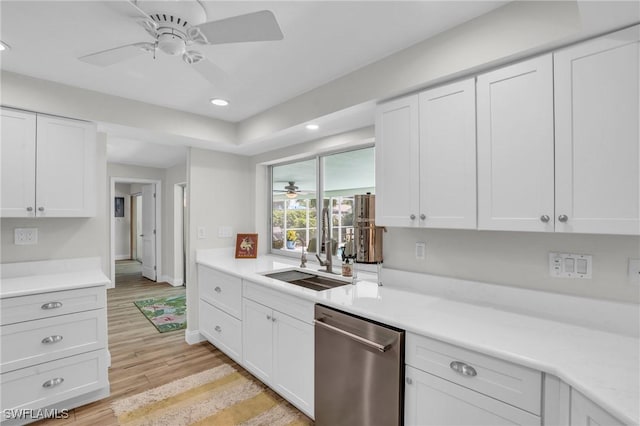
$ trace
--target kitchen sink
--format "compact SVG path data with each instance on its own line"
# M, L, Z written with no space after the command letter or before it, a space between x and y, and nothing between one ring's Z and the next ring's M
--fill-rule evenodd
M349 282L341 280L326 277L315 274L293 270L285 271L265 274L265 276L299 286L315 290L320 291L342 286L349 284Z

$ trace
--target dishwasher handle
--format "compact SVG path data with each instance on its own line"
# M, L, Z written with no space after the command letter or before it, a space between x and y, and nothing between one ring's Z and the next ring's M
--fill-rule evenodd
M314 324L350 338L375 349L381 352L386 352L391 346L390 344L384 345L370 340L344 330L334 326L328 324L320 320L314 320Z

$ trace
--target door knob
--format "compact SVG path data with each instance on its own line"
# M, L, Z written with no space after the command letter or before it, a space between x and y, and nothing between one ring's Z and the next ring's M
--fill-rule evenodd
M563 223L568 221L568 216L563 214L563 215L558 216L558 220Z

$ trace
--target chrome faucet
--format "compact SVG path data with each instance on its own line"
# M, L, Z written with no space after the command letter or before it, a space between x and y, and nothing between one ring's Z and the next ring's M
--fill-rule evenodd
M331 231L331 227L329 221L329 210L326 206L322 211L322 240L321 242L325 249L326 259L324 262L316 252L316 256L321 266L325 267L327 269L318 269L321 271L325 271L329 273L334 273L332 267L332 248Z
M306 268L307 256L306 257L305 247L306 243L303 239L299 239L299 240L302 244L301 248L302 248L301 256L300 261L301 261L300 268Z

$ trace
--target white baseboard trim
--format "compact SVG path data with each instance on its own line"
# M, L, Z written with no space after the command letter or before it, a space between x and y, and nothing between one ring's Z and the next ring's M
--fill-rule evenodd
M116 254L115 256L115 260L130 260L131 258L132 257L128 254Z
M200 334L198 330L186 330L185 333L185 341L190 345L199 343L208 340Z
M159 281L168 283L175 287L184 285L182 280L177 280L172 277L165 275L163 275L159 277Z

